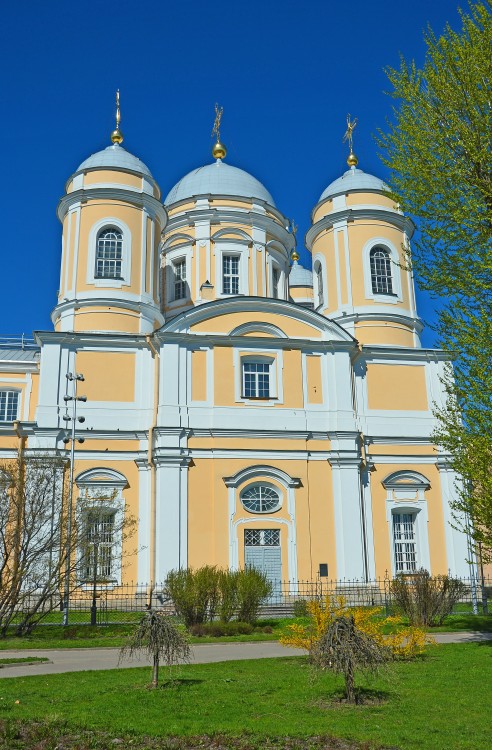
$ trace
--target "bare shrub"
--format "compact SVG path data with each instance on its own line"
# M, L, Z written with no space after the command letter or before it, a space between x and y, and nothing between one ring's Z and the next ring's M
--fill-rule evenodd
M158 687L160 662L163 662L169 669L170 680L173 681L173 668L181 663L190 661L191 652L187 636L168 615L150 609L143 617L138 625L120 651L120 661L124 656L134 657L143 651L152 661L152 687Z
M356 627L353 616L335 618L324 634L316 643L310 653L310 659L314 668L322 670L329 669L344 676L346 697L347 701L351 703L358 702L355 686L355 675L357 671L376 673L391 659L391 651L386 647L363 632Z
M416 573L410 576L399 575L391 582L390 589L395 605L409 620L410 624L422 627L437 626L442 624L444 620L452 611L455 605L466 593L466 585L458 579L452 578L446 575L431 576L427 570L421 569Z

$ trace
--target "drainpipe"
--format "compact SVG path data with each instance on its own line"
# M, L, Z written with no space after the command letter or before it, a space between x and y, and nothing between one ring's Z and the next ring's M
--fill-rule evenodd
M367 539L366 518L364 498L363 476L363 472L367 467L367 458L365 450L365 441L363 433L359 432L361 456L361 461L359 467L359 494L360 510L362 534L363 554L364 579L367 584L369 581L369 567L368 558Z
M155 347L152 340L152 334L147 334L145 338L153 357L154 363L154 401L152 423L149 428L148 437L148 451L147 462L151 469L151 485L150 489L151 517L150 560L150 582L151 590L155 583L156 574L155 563L155 544L156 502L156 467L153 455L153 437L155 429L157 425L157 419L159 399L159 352Z

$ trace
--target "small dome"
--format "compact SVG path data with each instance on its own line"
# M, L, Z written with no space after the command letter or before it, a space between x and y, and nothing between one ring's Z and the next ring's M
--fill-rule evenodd
M247 172L227 164L218 159L213 163L196 169L184 176L172 189L167 196L164 202L167 205L199 195L225 195L259 199L274 207L275 204L271 195L259 181Z
M357 190L362 191L389 191L388 186L379 178L364 172L354 167L345 172L343 175L331 183L324 191L320 197L319 202L337 195Z
M80 164L75 173L92 169L105 168L114 168L137 173L144 175L153 180L152 174L146 165L139 159L127 151L121 146L116 143L92 155Z
M295 261L290 269L289 276L289 286L313 287L312 272L304 267L296 261Z

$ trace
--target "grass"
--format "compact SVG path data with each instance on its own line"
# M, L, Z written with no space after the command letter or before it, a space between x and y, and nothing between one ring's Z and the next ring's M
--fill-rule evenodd
M217 734L255 738L253 747L265 747L266 738L332 736L405 750L473 750L490 746L490 730L486 718L492 698L492 645L471 643L441 646L433 649L422 659L394 664L388 674L368 684L373 701L370 705L351 707L339 702L341 680L325 673L315 681L305 659L292 657L188 666L179 669L177 685L166 684L166 670L162 672L163 686L156 690L147 689L151 670L144 668L0 679L0 719L67 723L65 730L75 734L85 728L110 732L116 737L133 733L137 738L145 735L186 737ZM182 748L199 746L183 744Z
M17 657L13 658L0 658L0 666L5 665L25 663L31 664L32 663L47 662L50 660L45 657Z
M81 624L76 622L66 627L60 624L38 625L30 636L18 638L13 635L0 639L0 651L12 649L51 649L74 648L120 648L136 623L122 624L96 625ZM272 633L256 632L246 635L215 637L191 637L191 643L244 642L278 640L286 631L287 626L294 623L307 624L308 618L263 619L258 622L260 628L271 627ZM474 615L465 611L448 617L442 626L430 629L429 632L450 632L471 631L492 632L492 615Z
M105 648L121 647L135 626L134 625L70 625L66 627L59 625L38 625L30 636L20 637L10 635L0 640L0 650L19 649ZM256 632L246 635L215 637L191 637L191 643L244 642L278 640L286 631L288 624L308 622L306 618L285 618L283 619L267 619L261 620L257 623L260 628L271 627L272 633Z

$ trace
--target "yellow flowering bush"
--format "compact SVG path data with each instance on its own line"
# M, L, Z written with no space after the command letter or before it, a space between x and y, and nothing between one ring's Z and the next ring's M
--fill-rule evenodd
M406 626L400 617L395 616L381 617L382 607L348 607L344 597L327 595L324 600L316 599L309 601L307 607L310 618L310 622L306 625L294 624L287 626L288 634L279 639L283 645L304 649L311 652L335 618L351 615L357 628L378 643L390 648L394 658L411 658L423 653L426 645L436 643L423 629L413 626Z

